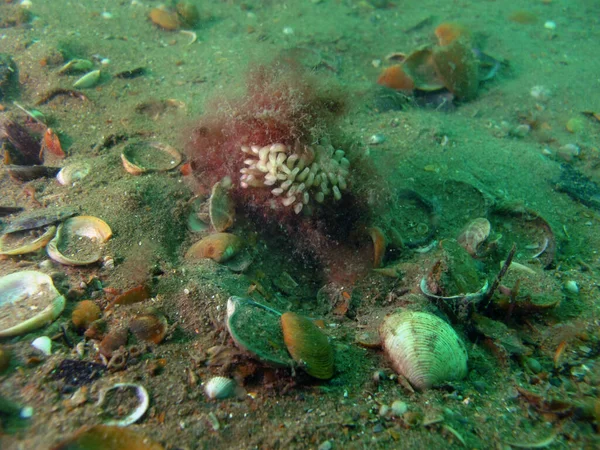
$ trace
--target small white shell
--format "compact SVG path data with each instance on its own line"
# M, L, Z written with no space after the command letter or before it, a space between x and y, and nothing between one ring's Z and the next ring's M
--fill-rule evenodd
M35 348L45 355L47 356L51 355L52 342L50 338L46 336L42 336L37 338L31 343L31 346Z
M237 386L236 381L225 377L217 376L212 378L205 383L204 388L206 395L211 399L225 399L234 396L236 392Z
M84 178L89 174L90 170L90 164L83 162L79 163L74 163L66 166L61 169L56 176L57 181L62 185L71 185L76 182Z
M136 395L139 402L130 414L119 420L109 420L104 423L105 425L122 427L130 425L136 422L144 415L148 408L149 404L149 396L147 390L141 385L133 383L116 383L110 387L102 390L100 392L98 401L96 405L100 407L105 403L106 394L113 390L124 388L134 389L136 391Z
M449 324L431 313L408 311L403 311L387 316L381 326L380 331L384 350L395 370L406 378L416 389L424 389L441 384L448 381L461 379L466 376L468 355L464 344Z

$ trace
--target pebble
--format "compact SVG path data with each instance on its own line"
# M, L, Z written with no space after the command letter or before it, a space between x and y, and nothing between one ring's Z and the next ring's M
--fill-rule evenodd
M383 417L387 415L390 410L390 408L388 405L382 404L379 409L379 413L378 411L379 416Z
M555 30L557 25L556 24L554 21L546 21L544 24L544 28L545 28L549 30Z

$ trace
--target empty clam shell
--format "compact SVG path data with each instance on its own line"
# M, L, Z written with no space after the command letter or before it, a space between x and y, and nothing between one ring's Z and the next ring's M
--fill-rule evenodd
M36 252L38 250L46 246L54 236L56 231L56 226L50 226L40 235L37 229L5 234L0 237L0 255L6 255L13 256Z
M134 141L126 144L121 154L122 163L126 171L133 175L140 175L147 172L166 171L170 170L178 166L181 162L182 158L179 152L172 147L158 142Z
M64 309L66 299L56 290L50 277L43 273L35 271L21 271L0 278L0 337L16 336L38 328L56 319Z
M107 388L100 391L97 406L101 407L105 410L109 409L113 409L122 415L121 409L124 408L124 404L129 402L125 402L121 397L121 401L111 400L108 394L114 391L135 391L135 395L137 404L125 417L110 419L105 422L105 425L124 427L132 424L136 422L144 415L148 408L150 399L147 391L143 386L133 383L117 383Z
M109 226L105 222L98 218L91 216L77 216L67 220L59 226L55 236L49 243L47 247L47 252L51 259L66 265L71 265L75 266L92 264L99 260L102 254L103 244L112 236L112 232Z
M394 369L403 376L417 389L426 389L449 381L462 379L466 376L468 355L464 344L450 325L438 317L430 313L410 311L402 311L387 316L381 326L380 331L384 350Z
M334 373L334 361L333 350L326 335L309 319L292 312L286 312L281 317L281 324L283 332L283 338L289 352L294 360L310 375L316 378L323 379L330 379Z
M62 185L71 185L76 182L86 177L89 173L91 169L90 165L84 162L80 162L67 165L60 170L56 176L57 181Z
M226 324L229 332L236 345L262 362L275 367L291 367L295 365L286 348L280 322L281 313L265 305L260 304L250 299L233 296L227 302L227 319Z

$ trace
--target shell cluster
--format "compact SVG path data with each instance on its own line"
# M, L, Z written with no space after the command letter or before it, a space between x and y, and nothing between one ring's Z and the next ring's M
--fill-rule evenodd
M466 376L468 355L464 344L450 325L438 317L430 313L410 311L403 311L387 316L380 328L380 333L385 352L397 372L402 375L416 388L422 390L453 380L460 380Z
M292 207L297 215L312 199L321 204L327 196L332 195L335 200L340 200L347 185L350 163L343 150L336 150L330 145L318 145L297 150L280 143L275 143L261 147L256 145L241 147L241 151L251 156L243 162L247 166L241 169L240 185L244 188L257 187L272 187L271 192L274 196L281 198L281 204L286 207Z

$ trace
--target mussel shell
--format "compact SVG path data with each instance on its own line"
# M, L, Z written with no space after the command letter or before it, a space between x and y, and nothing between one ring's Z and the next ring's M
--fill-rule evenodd
M71 209L66 209L62 210L51 211L45 210L38 210L33 212L21 215L9 224L4 231L4 233L10 233L38 228L39 228L59 222L75 215L75 211Z
M432 54L432 58L436 74L442 81L445 87L451 92L460 100L468 101L476 97L479 85L479 67L478 62L471 49L471 42L467 39L459 38L444 46L436 47Z
M6 168L10 176L14 181L25 182L41 178L50 178L55 177L60 170L60 168L41 165L5 165Z
M416 88L423 91L432 91L439 90L444 88L444 84L437 73L433 61L433 50L429 47L425 47L415 51L406 57L403 63L404 72L413 80Z
M9 156L5 155L4 160L5 164L29 165L42 165L42 160L40 156L41 150L41 145L39 140L34 138L25 127L3 115L0 119L0 147L4 141L8 141L10 145L6 145Z
M50 277L43 273L35 271L20 271L0 278L0 337L16 336L38 328L56 319L62 312L65 306L65 298L56 290Z
M402 375L416 388L422 390L454 380L460 380L466 376L468 355L465 345L450 325L438 317L430 313L411 311L400 311L386 317L380 328L380 333L385 353L395 370Z
M312 321L307 318L292 312L286 312L281 317L281 324L283 332L283 338L289 352L300 367L310 375L319 379L330 379L334 374L334 360L333 349L327 337Z
M250 354L260 361L274 367L293 367L295 363L288 352L283 337L280 321L281 313L265 305L260 304L250 299L233 296L228 300L226 325L231 336L238 347Z
M103 244L112 236L112 232L109 226L105 222L98 218L91 216L77 216L67 220L59 226L55 236L50 242L47 247L47 251L50 258L62 264L75 266L92 264L98 261L101 257Z

